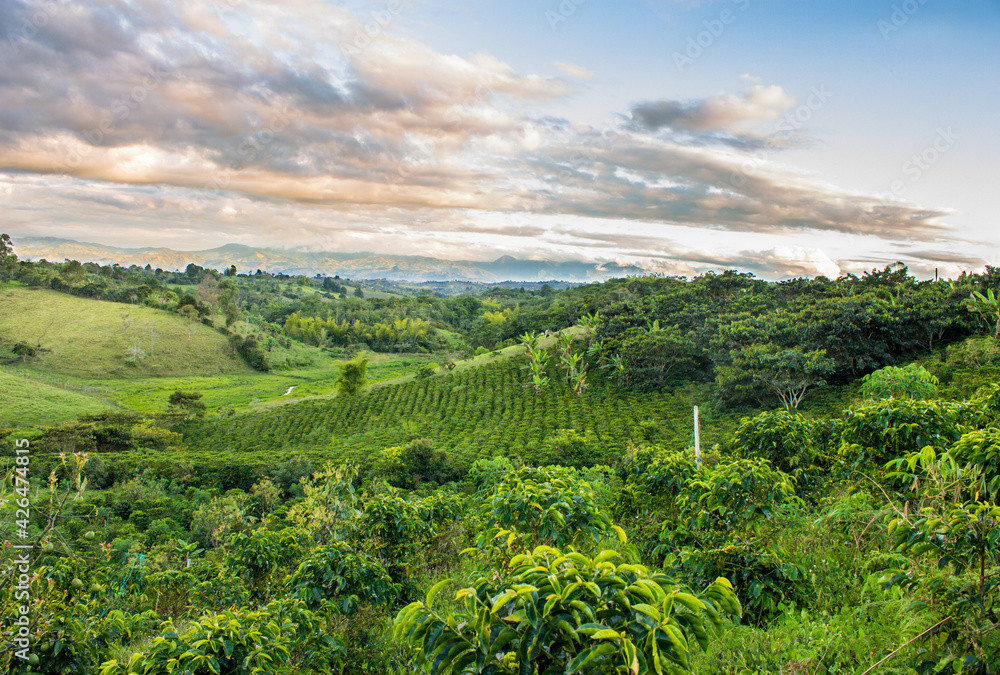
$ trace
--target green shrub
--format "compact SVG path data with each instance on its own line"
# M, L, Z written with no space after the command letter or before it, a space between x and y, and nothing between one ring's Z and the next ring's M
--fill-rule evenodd
M965 433L972 406L967 403L888 398L877 401L846 411L840 427L840 454L855 464L869 463L882 466L891 460L902 457L927 445L948 448Z
M933 375L920 364L914 363L904 367L886 366L863 377L860 391L863 397L873 400L888 398L929 399L936 397L939 383L938 378Z
M234 535L230 541L226 561L235 574L247 582L252 591L269 599L274 587L284 580L286 568L297 566L312 544L312 538L308 532L295 528L287 528L276 532L263 529L257 529L250 533L240 532Z
M396 597L397 589L384 568L378 561L358 552L342 541L321 546L311 552L288 579L287 584L292 590L295 596L312 609L320 608L327 602L332 603L343 615L350 615L362 604L382 605L391 602Z
M624 539L623 530L612 524L610 516L599 505L592 485L581 478L577 470L557 466L539 467L524 467L506 476L482 505L479 515L482 524L477 543L482 546L496 539L505 539L508 547L516 541L522 550L541 544L582 546L595 544L614 529Z
M830 467L832 458L824 457L817 438L819 425L801 414L782 410L762 412L754 417L744 418L731 439L730 446L736 455L744 459L759 458L768 460L779 470L794 477L800 486L816 484L819 475Z
M691 672L691 657L696 647L707 648L709 624L719 625L725 615L739 616L741 612L731 585L724 579L717 580L696 597L665 575L651 572L641 565L613 562L619 554L607 550L592 558L543 546L511 559L509 570L497 570L458 592L455 599L464 605L452 614L434 610L435 597L450 580L441 581L431 589L425 602L413 602L397 615L394 635L417 650L419 664L434 664L434 672L443 674L476 673L515 675L522 673L612 673Z
M271 603L263 609L235 609L204 617L189 624L184 632L179 634L168 620L162 633L154 639L149 650L134 654L124 665L115 660L101 664L100 675L125 675L133 673L185 672L194 675L210 674L247 675L266 672L281 675L292 675L296 673L328 673L343 666L344 649L340 642L327 633L326 621L295 599Z

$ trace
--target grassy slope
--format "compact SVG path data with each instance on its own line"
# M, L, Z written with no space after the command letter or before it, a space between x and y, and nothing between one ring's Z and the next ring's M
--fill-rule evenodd
M622 451L629 440L641 438L641 423L649 419L656 424L655 439L683 447L691 441L691 406L711 399L711 387L692 387L672 393L642 394L623 393L611 386L597 385L580 399L558 382L541 393L524 387L520 359L499 359L482 367L468 367L454 373L375 388L362 396L329 400L316 399L223 420L210 420L190 425L185 437L195 460L217 462L218 448L226 448L228 457L244 453L243 461L264 463L298 451L318 458L370 460L374 451L418 437L431 438L459 463L468 465L477 458L508 454L539 444L546 438L567 427L596 433L605 447ZM717 416L708 408L702 414L703 444L721 441L732 429L736 418Z
M285 362L298 365L266 374L255 372L230 354L225 336L205 325L189 323L177 315L146 307L91 300L51 291L0 285L0 342L8 347L21 341L48 349L29 362L8 367L0 396L0 423L48 424L117 406L144 412L163 412L170 393L179 389L201 391L210 410L229 405L241 412L312 396L332 397L337 371L333 360L316 347L294 343L291 349L276 349L271 360L279 369ZM435 361L434 355L372 355L368 376L374 382L397 379L415 371L419 365ZM126 363L126 349L132 342L133 337L148 355L134 367ZM150 324L154 329L155 345L149 345Z
M324 356L316 359L314 365L285 371L204 377L191 376L187 377L151 378L123 381L89 383L104 396L122 406L143 412L161 412L165 410L168 396L177 389L203 392L203 400L211 411L224 406L233 406L238 413L299 401L306 397L331 398L334 393L338 371L333 360ZM389 354L373 354L368 369L369 378L374 382L398 379L416 370L419 365L433 361L433 355ZM292 385L296 388L286 395Z
M81 414L101 412L109 407L93 397L85 394L67 390L0 371L0 426L21 426L54 424L72 419Z
M253 371L240 360L230 355L226 338L218 332L200 324L191 325L178 315L142 306L83 299L54 291L6 286L0 288L0 340L10 344L21 341L47 349L33 360L29 369L36 372L88 378L137 378L155 376L192 376L247 374ZM127 363L127 348L134 344L146 352L146 356L134 366Z

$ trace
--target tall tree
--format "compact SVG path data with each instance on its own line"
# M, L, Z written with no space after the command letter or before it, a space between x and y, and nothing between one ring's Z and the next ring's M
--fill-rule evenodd
M5 274L12 270L17 262L18 258L13 249L13 242L7 233L0 233L0 274Z
M343 396L352 396L361 392L368 384L366 373L367 366L369 359L360 355L349 361L338 363L339 373L339 377L336 383L336 387L338 395Z
M809 388L825 383L823 377L834 371L834 363L823 349L807 351L799 347L786 348L770 343L755 343L732 353L732 364L719 368L717 379L722 389L747 394L763 399L760 390L776 396L787 410L797 409Z

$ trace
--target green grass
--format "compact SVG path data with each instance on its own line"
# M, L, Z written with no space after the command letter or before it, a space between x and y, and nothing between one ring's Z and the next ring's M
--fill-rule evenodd
M58 376L28 366L18 365L6 369L7 377L20 384L18 388L6 387L0 394L0 402L25 400L17 409L12 404L0 406L0 411L19 410L38 397L40 392L71 393L56 413L27 419L21 413L18 424L46 424L71 419L77 415L118 407L145 413L166 412L168 396L178 390L201 392L210 413L228 406L241 413L293 402L312 397L333 398L338 370L334 359L311 347L295 345L311 352L312 366L268 373L249 372L227 375L134 378L117 379ZM419 366L434 361L434 355L393 354L372 354L368 370L369 380L377 386L384 382L404 380L411 377ZM0 424L7 418L5 414L0 417Z
M41 347L42 351L25 366L25 370L57 375L101 379L105 378L126 379L155 376L232 375L253 372L239 358L230 354L226 336L201 324L192 324L178 315L143 306L84 299L53 291L0 285L0 341L9 346L19 342ZM131 365L127 349L135 345L146 354Z
M0 425L13 427L55 424L76 418L79 414L96 413L106 410L108 406L92 396L75 391L60 388L0 371Z
M251 373L224 376L151 378L113 381L83 380L79 382L94 389L96 394L120 406L142 412L152 413L166 411L168 396L176 390L203 392L203 400L210 412L223 407L232 407L239 413L290 403L313 397L329 398L333 396L338 372L336 361L325 356L322 361L313 367L267 373ZM368 369L369 379L374 383L404 377L422 364L433 360L431 355L400 355L374 354Z

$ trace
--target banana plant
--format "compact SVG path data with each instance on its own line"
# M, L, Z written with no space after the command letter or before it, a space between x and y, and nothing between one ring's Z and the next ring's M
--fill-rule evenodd
M978 291L973 291L969 299L969 309L977 312L984 317L995 323L995 338L1000 339L1000 296L994 293L993 289L988 289L985 295Z

